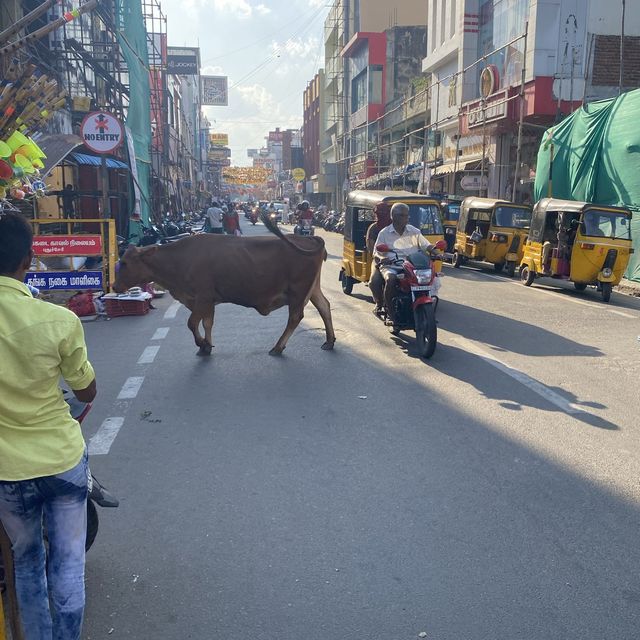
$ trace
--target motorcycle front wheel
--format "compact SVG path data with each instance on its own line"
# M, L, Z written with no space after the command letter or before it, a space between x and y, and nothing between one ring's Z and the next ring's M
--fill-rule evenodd
M427 359L431 357L436 349L437 339L437 329L435 317L434 304L423 304L414 310L414 316L417 347L421 357Z

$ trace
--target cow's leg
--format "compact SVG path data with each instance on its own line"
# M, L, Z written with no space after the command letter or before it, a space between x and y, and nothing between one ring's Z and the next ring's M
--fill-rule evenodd
M213 309L212 305L205 305L201 303L195 305L189 318L187 324L194 337L195 343L199 348L198 355L210 355L212 349L211 338L211 330L213 323ZM205 328L205 337L201 336L199 329L200 321ZM207 334L207 325L209 329Z
M283 352L290 337L303 318L304 317L303 306L294 307L291 303L289 306L289 316L287 325L282 335L276 344L269 353L271 355L279 355Z
M318 311L324 323L326 334L326 342L320 347L324 350L332 350L336 339L332 322L331 310L329 301L324 295L321 289L319 279L315 283L309 300Z
M205 349L208 349L207 355L209 355L213 346L212 339L212 330L214 322L215 307L212 303L210 310L208 314L204 316L202 321L204 329L205 335L204 339L205 345Z

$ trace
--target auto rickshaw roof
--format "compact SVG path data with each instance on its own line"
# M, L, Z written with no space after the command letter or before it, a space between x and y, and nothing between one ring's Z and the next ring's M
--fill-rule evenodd
M579 201L566 200L553 198L543 198L534 206L538 211L542 210L547 211L564 211L577 213L581 212L586 208L602 208L608 210L618 211L631 216L631 212L628 208L624 207Z
M410 204L413 202L432 202L439 205L439 201L433 197L406 191L365 190L354 190L349 193L346 200L346 205L351 206L358 205L372 208L377 204L385 202L403 202Z
M529 205L519 204L504 199L496 198L486 198L470 196L465 198L462 202L462 207L467 210L472 209L488 210L493 208L498 205L503 205L530 209Z

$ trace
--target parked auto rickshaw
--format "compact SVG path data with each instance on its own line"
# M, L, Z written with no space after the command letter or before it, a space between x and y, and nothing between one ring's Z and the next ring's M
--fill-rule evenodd
M523 246L529 230L531 215L531 207L493 198L466 197L462 202L453 251L453 266L459 267L468 260L488 262L493 264L495 271L500 272L506 267L506 272L511 278L523 256Z
M583 202L546 198L539 201L534 207L530 231L524 247L524 254L520 264L520 276L522 283L529 287L536 277L548 277L572 281L575 289L582 292L589 285L596 286L601 292L603 301L608 302L611 295L612 287L620 282L626 269L633 250L631 243L631 212L625 208L600 205Z
M445 235L445 239L447 243L446 253L453 253L455 242L457 226L460 214L462 199L452 198L448 198L441 202L442 216Z
M419 228L424 236L433 244L444 238L444 232L439 201L429 197L405 191L356 190L349 193L346 200L343 253L343 264L339 277L345 294L351 294L354 284L368 282L371 274L372 255L367 251L365 240L368 228L375 222L374 208L381 203L391 208L394 203L401 202L409 205L409 224ZM440 260L435 268L440 271Z

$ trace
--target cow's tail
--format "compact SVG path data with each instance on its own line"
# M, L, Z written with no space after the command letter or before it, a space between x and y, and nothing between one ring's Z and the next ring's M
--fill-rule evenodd
M324 249L324 241L320 238L313 237L317 242L318 246L314 249L306 249L301 247L284 234L282 232L275 221L272 220L268 214L261 214L261 219L266 228L272 233L291 245L296 251L306 255L316 255L319 251ZM326 259L326 249L325 251L325 261Z

